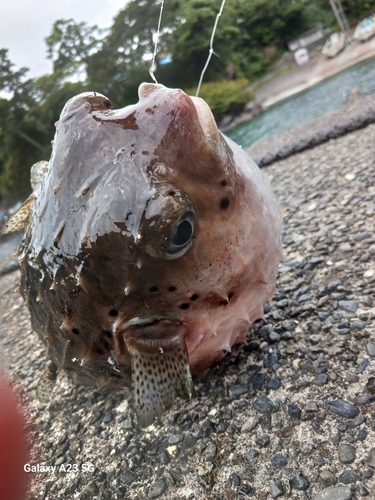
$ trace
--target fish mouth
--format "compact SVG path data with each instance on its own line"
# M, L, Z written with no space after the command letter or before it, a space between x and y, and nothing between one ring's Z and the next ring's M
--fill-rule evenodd
M176 318L170 318L163 316L151 315L153 316L140 317L142 316L136 316L128 320L124 325L123 329L125 329L130 326L144 326L161 321L181 322Z
M131 356L132 390L139 424L143 427L150 425L156 417L160 416L173 405L174 399L178 396L185 399L191 399L195 394L190 372L189 359L185 339L188 329L187 324L183 321L176 319L161 318L157 316L134 317L127 321L121 332L127 348Z

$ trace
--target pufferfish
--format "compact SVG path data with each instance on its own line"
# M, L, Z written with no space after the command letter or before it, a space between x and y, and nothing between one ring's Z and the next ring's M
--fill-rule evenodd
M194 390L191 376L220 361L234 344L244 341L251 323L262 316L265 303L275 292L275 280L281 255L281 213L268 181L252 159L236 144L219 132L210 109L202 99L187 96L182 90L167 88L159 84L143 83L139 89L139 103L115 111L109 99L95 92L87 92L74 97L67 102L57 123L51 160L41 167L46 171L36 183L37 189L5 228L5 233L25 225L25 233L18 252L21 269L21 292L29 308L33 327L46 346L48 362L47 377L52 382L61 368L77 382L106 386L127 386L132 388L134 403L140 425L147 426L173 405L175 397L192 398ZM34 178L41 169L34 170Z

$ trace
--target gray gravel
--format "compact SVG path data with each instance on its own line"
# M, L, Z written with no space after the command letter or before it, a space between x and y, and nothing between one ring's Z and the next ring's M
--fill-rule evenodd
M144 430L138 429L126 391L114 394L73 385L64 374L58 380L53 400L46 407L35 400L35 387L44 368L45 352L31 328L26 308L17 292L18 270L0 277L1 304L0 357L24 403L33 452L30 462L48 465L77 464L70 470L33 475L30 499L209 499L343 499L375 498L375 362L374 358L375 324L375 124L273 164L266 168L285 215L283 238L285 257L279 269L277 293L265 308L265 319L257 322L249 333L247 345L237 346L222 362L195 379L197 398L190 402L178 401L173 409L152 426Z

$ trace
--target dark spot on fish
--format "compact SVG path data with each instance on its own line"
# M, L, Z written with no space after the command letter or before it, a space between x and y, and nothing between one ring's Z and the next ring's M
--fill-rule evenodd
M103 355L104 353L104 351L100 348L95 348L95 352L99 354L99 355Z
M171 286L167 289L171 292L172 292L176 290L176 287L172 286Z
M152 293L154 293L158 291L158 287L157 286L154 286L150 287L149 291Z
M116 317L118 315L118 311L113 309L111 311L110 309L109 315L113 317Z
M53 191L55 195L59 192L59 188L57 187L56 189L55 187Z
M83 189L81 194L83 195L83 196L87 194L90 188L91 187L86 187L88 188Z
M149 152L147 151L142 151L142 154L146 156L150 155L149 154Z
M112 332L107 330L104 330L103 333L107 338L112 338Z
M227 181L226 180L222 180L224 181L220 181L222 182L220 183L222 186L226 186L227 185Z
M187 309L189 308L189 304L188 303L185 303L181 304L180 308L183 309Z
M225 210L226 209L228 208L229 204L229 199L227 198L223 198L220 202L220 207Z
M198 297L198 295L197 294L193 294L190 298L190 300L195 301Z
M79 335L79 330L77 328L73 328L72 331L75 335Z
M223 306L224 306L229 304L229 301L227 300L223 300L219 301L218 305Z

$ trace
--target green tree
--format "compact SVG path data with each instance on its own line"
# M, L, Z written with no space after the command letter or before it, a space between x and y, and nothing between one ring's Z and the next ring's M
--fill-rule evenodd
M102 43L103 31L96 26L90 26L84 22L77 23L72 19L59 19L53 25L52 32L45 40L47 47L47 57L53 61L53 74L58 77L64 79L70 76L75 75L85 79L86 75L86 62L88 57L99 49Z

